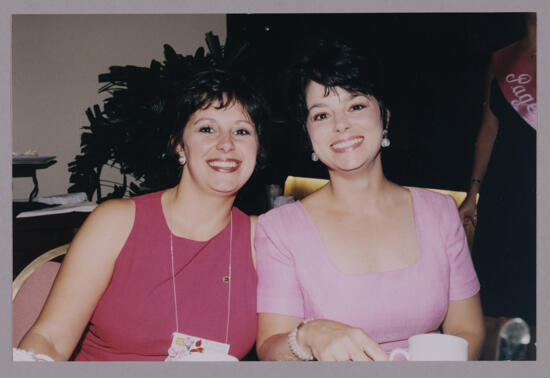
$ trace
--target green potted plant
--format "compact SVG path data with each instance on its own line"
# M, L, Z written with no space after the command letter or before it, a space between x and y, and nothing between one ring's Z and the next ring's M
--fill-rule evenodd
M184 55L176 53L170 45L164 44L164 61L161 63L153 59L149 67L125 66L111 66L108 73L99 74L99 82L104 83L98 92L111 95L103 102L103 109L97 104L85 111L90 124L83 127L81 138L81 151L69 165L71 174L69 192L85 192L91 201L95 193L99 202L113 198L156 191L175 185L178 179L179 165L166 154L170 131L174 121L175 113L174 109L178 96L178 90L191 74L211 67L231 68L241 63L248 45L244 43L238 46L220 45L219 38L209 31L206 35L207 52L201 47L197 49L194 55ZM107 166L120 170L121 178L120 182L112 182L102 178L103 169ZM110 190L105 194L106 187Z

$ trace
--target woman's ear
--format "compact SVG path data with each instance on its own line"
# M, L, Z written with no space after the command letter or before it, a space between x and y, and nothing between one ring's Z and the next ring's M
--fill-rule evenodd
M170 144L172 147L171 149L177 154L177 158L179 162L182 167L186 162L186 157L184 149L182 145L182 142L176 142L176 136L172 135L170 137Z
M180 156L185 153L184 152L183 145L182 147L183 142L177 140L177 135L171 134L170 137L170 142L171 150L177 154L179 156Z
M389 122L391 117L391 113L389 109L386 109L386 118L385 122L386 124L386 128L389 124Z
M182 166L186 164L186 156L183 148L181 143L178 143L175 148L176 152L178 155L178 160L180 164Z
M179 143L175 145L175 150L177 154L181 156L183 153L184 155L184 151L181 143Z

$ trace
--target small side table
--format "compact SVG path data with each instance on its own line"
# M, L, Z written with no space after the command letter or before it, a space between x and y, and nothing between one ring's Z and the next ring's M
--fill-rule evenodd
M44 169L49 167L57 162L54 157L48 157L44 158L27 159L27 161L19 161L12 160L12 178L23 177L31 177L34 183L34 187L29 196L29 203L37 196L39 190L37 177L36 176L36 170L40 169Z

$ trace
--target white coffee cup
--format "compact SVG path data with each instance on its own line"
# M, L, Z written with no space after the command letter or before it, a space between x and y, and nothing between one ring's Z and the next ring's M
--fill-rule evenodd
M462 338L457 336L442 334L433 333L429 334L421 334L413 336L408 339L409 346L408 351L401 348L394 349L390 354L389 360L393 360L396 356L400 354L404 355L407 360L412 361L467 361L468 357L468 342Z

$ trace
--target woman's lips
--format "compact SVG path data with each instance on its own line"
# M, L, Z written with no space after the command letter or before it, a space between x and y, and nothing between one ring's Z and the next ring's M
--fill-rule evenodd
M209 159L211 160L207 160L207 163L213 170L224 173L230 173L236 171L239 167L241 163L241 161L236 159Z
M342 153L351 151L357 148L363 143L364 139L365 138L361 136L359 137L352 137L334 142L329 146L337 153Z

